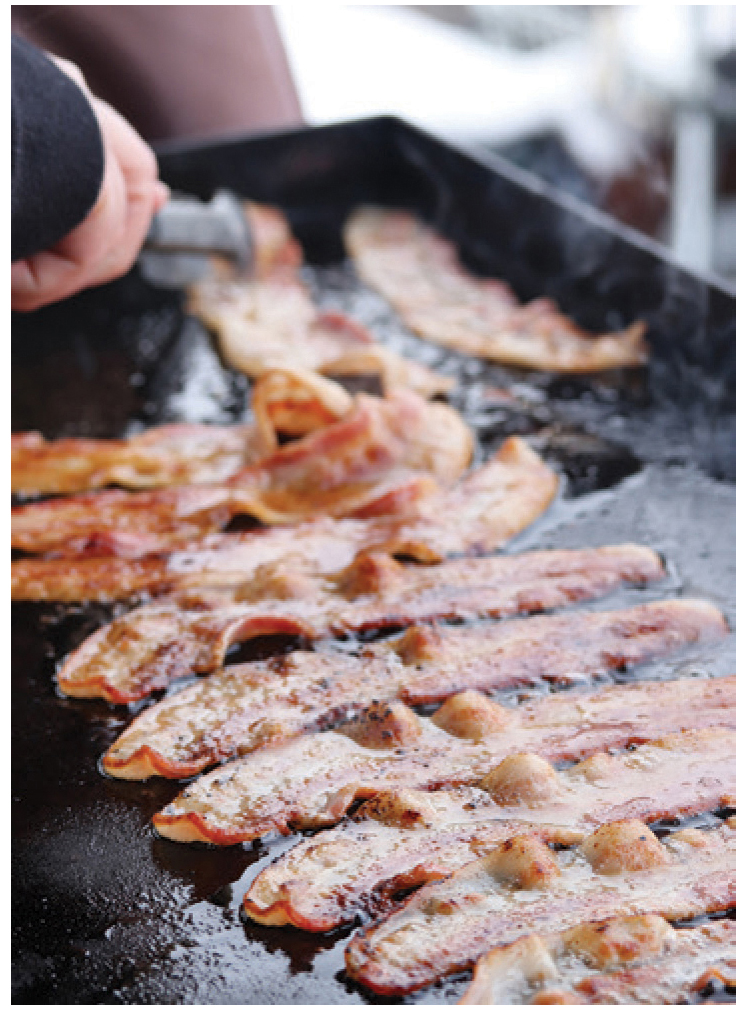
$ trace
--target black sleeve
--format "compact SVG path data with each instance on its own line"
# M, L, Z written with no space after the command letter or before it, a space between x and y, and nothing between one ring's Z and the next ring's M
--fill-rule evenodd
M102 142L95 114L84 92L39 50L17 37L12 37L12 179L11 183L12 261L23 259L55 244L83 220L96 201L103 174L104 158Z

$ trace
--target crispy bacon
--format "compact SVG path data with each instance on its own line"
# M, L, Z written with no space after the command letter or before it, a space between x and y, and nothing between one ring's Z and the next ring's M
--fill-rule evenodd
M662 916L642 915L590 923L543 936L532 934L482 956L476 964L473 981L460 1001L460 1005L561 1004L639 1004L670 1005L687 1002L712 979L736 987L736 922L728 919L703 923L692 928L674 929Z
M487 852L509 836L529 831L552 842L576 843L591 826L633 815L647 822L666 817L696 813L735 804L735 733L727 729L708 729L674 734L613 756L602 752L566 771L556 772L544 759L532 754L515 754L504 759L482 780L481 787L428 792L403 788L385 790L361 806L352 820L302 841L259 874L244 898L244 910L255 921L269 925L292 925L310 931L326 931L353 920L363 909L380 916L394 894L444 876Z
M423 887L392 916L356 936L346 950L346 970L353 979L381 994L408 994L452 973L470 967L495 945L509 943L529 934L555 932L613 917L654 914L673 920L731 907L735 902L736 831L729 824L712 831L689 829L671 834L662 844L641 821L627 820L603 825L574 849L554 854L541 840L531 835L517 836L499 845L494 851L454 872L449 878Z
M549 551L499 557L448 561L437 567L406 566L387 555L363 555L335 576L321 579L305 573L294 556L256 571L252 579L236 589L178 595L137 608L95 633L66 660L59 673L59 685L65 693L86 697L102 695L112 701L132 701L167 685L170 680L196 672L204 674L221 666L229 645L273 632L315 639L328 635L410 625L422 620L457 619L485 615L499 617L554 608L601 595L626 582L643 583L661 578L664 570L656 554L633 544L582 551ZM677 611L659 616L659 631L675 639L692 632L693 616L677 622ZM710 607L694 623L723 627L723 618ZM427 694L440 689L426 687Z
M520 367L577 373L643 365L648 354L643 339L645 325L639 321L621 332L592 337L563 314L552 300L541 298L520 306L510 288L499 280L479 278L468 273L459 262L456 248L407 212L361 207L351 216L344 229L345 246L363 280L383 295L416 333L427 340L469 354Z
M123 550L128 556L21 559L12 564L12 599L76 601L124 599L141 592L158 593L215 585L232 586L249 581L258 567L293 556L304 573L329 573L350 564L360 550L384 551L426 562L437 562L452 554L488 553L500 547L544 513L556 493L557 476L523 440L514 437L507 440L492 459L463 478L452 489L435 491L428 478L413 481L378 501L380 515L346 520L317 519L292 528L276 528L244 534L211 535L196 547L142 557L138 556L148 549L143 537L134 536L129 546L120 532L115 543L97 533L91 550L111 555Z
M105 754L102 765L109 774L125 778L145 778L154 774L183 779L215 763L331 724L374 701L437 702L466 689L488 690L544 681L563 684L583 682L607 670L622 667L677 650L683 644L725 634L723 619L715 608L696 602L678 600L604 613L543 616L474 627L415 627L393 641L368 646L361 655L299 652L261 662L229 667L170 696L141 713Z
M472 691L451 697L431 719L420 718L400 703L372 706L367 712L337 730L307 736L245 756L200 777L153 819L161 835L180 841L204 841L227 845L258 838L269 832L329 826L339 821L354 801L369 798L384 789L402 787L423 788L475 784L508 754L530 750L550 761L579 759L600 750L651 740L671 732L702 726L734 726L734 677L709 680L688 679L669 683L645 683L609 687L591 694L561 693L509 710Z
M329 375L378 375L386 393L399 388L408 388L428 398L448 392L454 381L377 344L372 335L360 324L343 314L318 311L298 271L303 261L301 247L292 236L287 220L278 209L247 203L246 207L257 250L255 270L251 277L238 277L216 268L209 277L192 288L187 308L215 332L220 350L228 364L255 379L274 368L303 368Z
M129 552L140 541L140 554L186 545L224 527L236 515L249 515L269 524L291 523L317 515L343 516L365 509L376 515L395 502L391 490L420 483L426 474L445 486L453 484L468 466L473 446L471 433L456 411L444 404L427 402L414 394L402 390L386 400L359 395L348 415L338 422L284 446L219 484L168 488L150 492L105 491L19 506L13 510L11 546L31 553L49 551L76 553L93 543L111 548L122 537Z

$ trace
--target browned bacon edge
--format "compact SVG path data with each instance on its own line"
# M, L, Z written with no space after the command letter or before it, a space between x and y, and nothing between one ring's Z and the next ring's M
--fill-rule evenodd
M405 788L384 791L364 803L352 819L302 841L257 875L244 900L244 911L255 921L269 925L291 925L310 931L326 931L353 920L362 909L379 917L389 909L393 895L447 875L513 835L531 832L547 841L565 844L576 843L591 826L632 816L647 822L735 806L736 746L734 731L719 728L673 734L636 749L612 755L600 753L560 773L536 754L513 754L492 769L476 788L427 792Z
M352 398L342 387L311 372L286 369L265 373L254 385L252 396L253 425L176 424L159 426L125 439L94 439L66 438L48 441L38 432L17 433L12 436L12 492L24 495L77 493L112 485L139 490L186 484L220 482L276 451L281 436L299 437L337 422L351 410Z
M736 901L735 880L736 830L730 823L711 831L688 829L671 834L663 843L640 821L628 820L602 825L577 848L555 855L542 841L531 835L517 836L499 845L494 851L456 871L450 877L422 888L393 915L355 936L346 950L346 970L353 979L380 994L398 995L413 992L437 980L474 965L478 958L496 945L509 943L531 933L553 932L590 922L621 916L656 914L672 921L732 907Z
M248 515L268 524L293 523L318 515L345 516L365 508L368 515L380 515L384 505L398 502L392 491L431 476L435 486L451 487L469 465L473 447L472 434L457 412L443 403L428 403L409 391L397 391L385 400L358 394L345 418L279 448L219 484L189 485L137 492L106 490L18 506L12 510L11 547L32 553L55 551L62 554L89 553L92 545L118 553L117 545L122 537L124 549L131 554L176 548L223 529L236 515Z
M398 699L410 703L432 703L469 688L486 691L542 681L567 684L587 681L607 670L623 668L676 650L686 644L725 634L722 615L710 605L694 601L673 600L646 604L620 611L542 616L475 627L414 627L395 640L367 647L362 655L298 652L257 663L231 666L168 697L142 712L104 754L103 768L114 777L140 779L155 775L184 779L217 762L332 724L372 702Z
M215 534L207 537L193 548L136 556L96 555L97 548L93 545L94 556L39 558L24 558L12 562L12 599L17 600L73 602L95 601L110 602L147 594L154 596L213 585L230 586L248 581L258 567L292 554L302 559L301 569L326 571L325 560L331 556L334 569L352 560L367 524L351 520L318 519L293 527L277 527L242 533ZM134 552L138 554L140 543L139 539Z
M635 1004L671 1005L688 1002L712 980L736 988L736 921L725 919L677 930L659 915L641 915L589 923L545 936L532 934L480 957L471 983L458 1004L463 1005L558 1004Z
M531 751L550 761L577 760L597 751L639 743L681 730L704 726L734 727L734 678L617 685L594 693L559 693L511 711L472 691L451 697L431 719L420 718L400 703L376 706L337 730L298 738L286 744L261 750L201 776L153 819L159 834L180 841L202 841L225 845L256 839L271 831L322 827L337 823L355 800L366 799L383 790L403 786L429 789L478 783L496 763L512 753Z
M102 695L115 702L136 700L182 676L219 669L231 644L267 634L290 634L313 640L328 635L402 626L424 621L482 616L502 617L550 609L601 596L626 582L644 583L663 577L662 561L651 550L632 544L577 551L537 551L518 555L450 560L437 567L404 566L387 555L362 555L349 567L328 580L303 576L293 558L257 574L244 590L168 598L134 610L96 632L68 657L58 673L58 682L64 693L85 697ZM724 620L702 605L706 625ZM670 623L668 632L678 638L678 631Z
M462 479L454 488L434 494L419 480L400 489L394 502L381 501L394 516L376 516L365 519L318 519L293 527L278 527L245 534L219 534L204 538L197 547L140 557L145 547L142 537L134 536L127 557L26 558L12 564L12 599L73 601L126 599L138 593L158 594L213 585L237 586L250 580L258 567L293 555L302 572L328 573L345 567L361 549L384 551L432 564L452 554L491 553L537 519L548 508L557 488L557 476L523 440L514 437L507 440L491 460ZM90 545L93 553L109 554L126 549L121 537L114 543L105 537L102 545Z

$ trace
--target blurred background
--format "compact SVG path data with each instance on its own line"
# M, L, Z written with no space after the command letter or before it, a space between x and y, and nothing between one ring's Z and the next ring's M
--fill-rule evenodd
M112 103L151 141L195 138L321 124L389 112L460 143L495 151L666 245L683 264L734 280L736 251L735 188L736 5L357 5L292 3L276 5L198 6L12 6L13 27L42 46L79 64L94 92Z
M461 5L283 5L274 8L306 118L310 125L390 111L463 144L481 146L501 154L668 246L683 263L733 279L735 268L735 105L736 5Z

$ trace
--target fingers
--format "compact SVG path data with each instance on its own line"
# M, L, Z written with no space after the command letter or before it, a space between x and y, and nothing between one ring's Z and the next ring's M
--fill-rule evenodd
M79 67L66 58L57 56L51 53L47 53L48 58L64 73L74 81L85 93L89 99L92 97L83 74Z
M115 159L107 158L102 184L97 202L85 220L52 248L41 252L20 263L12 264L12 308L17 311L31 311L68 297L88 287L104 282L101 278L110 279L104 266L123 238L128 199L125 180Z
M169 190L158 178L158 169L155 155L132 128L118 113L105 103L93 100L105 140L106 162L113 176L108 180L107 192L102 194L104 204L97 228L106 230L109 239L106 250L98 258L89 273L88 280L89 285L103 284L120 276L130 269L141 249L154 214L168 199Z
M55 252L41 252L26 260L14 262L11 266L11 307L13 311L30 312L63 298L77 290L77 266Z
M129 124L105 102L90 98L97 117L104 146L105 164L103 180L96 204L86 218L57 245L26 260L12 264L11 279L11 308L16 311L31 311L70 296L86 288L100 285L121 276L131 268L142 246L154 213L168 200L169 190L159 179L155 155ZM73 78L82 82L79 71L71 64L62 68Z

